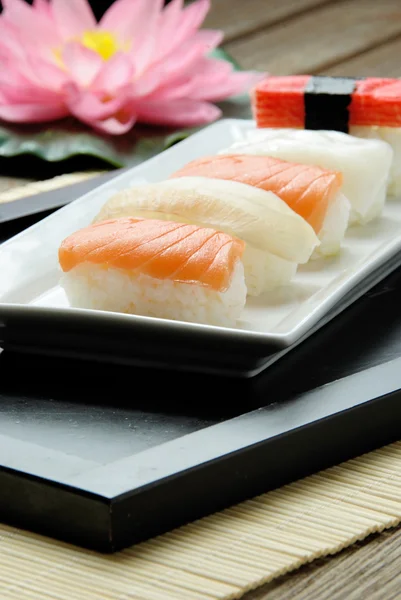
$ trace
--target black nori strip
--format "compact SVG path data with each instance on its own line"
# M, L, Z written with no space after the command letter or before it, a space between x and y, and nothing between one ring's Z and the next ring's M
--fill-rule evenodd
M345 77L336 77L312 76L307 85L304 92L305 120L305 129L323 130L335 130L348 133L349 129L349 113L348 109L355 89L356 79Z

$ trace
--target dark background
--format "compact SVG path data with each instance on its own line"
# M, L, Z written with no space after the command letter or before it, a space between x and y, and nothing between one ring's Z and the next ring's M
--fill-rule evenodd
M89 2L96 17L98 21L110 5L114 3L114 0L90 0ZM28 4L32 4L32 0L26 0ZM168 4L171 0L165 0L164 4ZM2 11L2 7L0 4L0 14ZM151 0L145 0L149 2L153 0ZM64 0L67 1L69 0Z
M92 7L92 9L97 19L101 19L100 18L111 4L113 4L113 0L93 0L89 2ZM171 0L165 0L164 4L168 4ZM154 0L145 0L149 2Z

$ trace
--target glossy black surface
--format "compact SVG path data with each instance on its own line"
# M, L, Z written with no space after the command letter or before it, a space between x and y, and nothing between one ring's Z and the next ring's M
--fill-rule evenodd
M95 364L53 359L42 360L34 357L9 355L5 353L0 359L0 368L2 372L0 414L0 434L74 455L101 463L107 463L133 454L219 422L225 417L225 410L220 415L210 410L203 410L191 400L191 384L182 377L177 390L173 390L178 380L169 381L168 376L153 372L145 377L140 369L99 366ZM197 382L197 393L209 394L203 383ZM24 371L24 378L18 379L15 375L17 369ZM171 402L172 393L176 400Z
M0 520L106 552L114 551L220 508L399 438L401 427L401 268L260 376L247 380L171 372L60 359L18 355L5 351L0 357Z

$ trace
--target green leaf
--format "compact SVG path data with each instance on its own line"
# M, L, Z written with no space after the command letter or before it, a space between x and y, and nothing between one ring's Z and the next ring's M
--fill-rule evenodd
M131 166L144 161L201 129L201 127L176 130L146 126L137 126L130 132L122 136L107 136L96 132L71 118L45 125L17 125L0 122L0 158L7 159L24 156L33 156L45 162L54 164L78 158L82 162L88 159L97 159L112 168ZM223 112L223 117L251 118L251 112L249 99L245 94L218 104ZM239 64L220 47L209 54L214 58L230 62L236 70L240 70Z
M123 136L108 136L99 134L91 130L84 125L71 119L67 119L52 124L45 128L41 125L29 126L0 125L0 157L8 158L24 155L33 155L39 158L52 163L66 160L78 156L97 158L107 163L113 167L121 167L133 164L147 159L166 148L170 136L174 132L148 127L136 127L129 133Z
M225 60L223 61L229 62L232 64L235 70L240 71L242 70L238 62L232 57L221 47L219 47L210 52L209 57L216 59Z

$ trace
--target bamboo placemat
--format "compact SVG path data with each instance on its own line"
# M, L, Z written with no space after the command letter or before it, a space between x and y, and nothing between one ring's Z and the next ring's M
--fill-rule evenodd
M0 524L0 600L204 600L240 598L247 592L320 557L333 554L373 533L398 525L401 521L401 441L392 444L202 519L111 556L102 555ZM49 180L46 186L57 185L60 181ZM31 192L28 183L24 188L28 196Z

